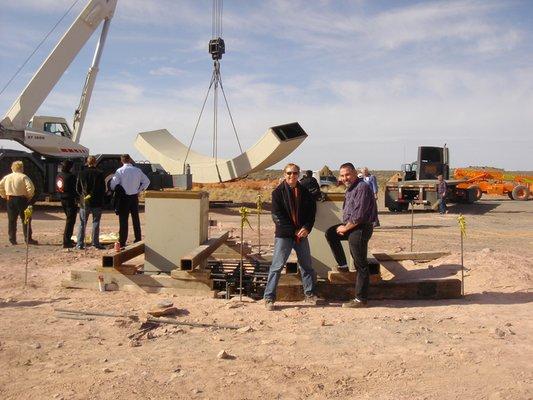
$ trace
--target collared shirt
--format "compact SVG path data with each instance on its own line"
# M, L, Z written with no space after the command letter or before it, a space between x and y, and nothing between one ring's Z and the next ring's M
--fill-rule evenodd
M28 176L20 172L13 172L5 176L0 182L0 197L5 198L8 196L23 196L29 199L33 197L35 190L34 186L32 182Z
M142 191L146 190L150 184L149 178L138 168L130 164L124 164L121 168L117 169L111 181L110 186L113 191L116 186L120 184L124 189L125 193L128 195L133 195L137 194Z
M354 224L371 223L377 219L377 207L375 198L371 188L361 179L359 177L347 190L345 196L345 200L343 208L343 224L350 222Z
M376 177L373 175L369 175L363 177L365 183L370 186L374 194L377 194L378 192L378 187Z
M437 188L438 196L439 198L443 198L446 197L447 188L447 184L443 179L441 182L437 182Z

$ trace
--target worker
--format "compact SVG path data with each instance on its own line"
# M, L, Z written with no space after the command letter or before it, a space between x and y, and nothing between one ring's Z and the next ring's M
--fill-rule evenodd
M72 237L75 224L79 209L77 204L78 196L76 187L77 183L77 178L71 171L74 164L72 160L66 160L62 162L61 171L58 175L56 181L56 189L60 194L61 204L66 217L65 225L62 244L66 249L75 247L75 243L72 241Z
M356 297L351 301L343 304L343 307L356 308L367 306L369 279L369 268L367 258L368 244L373 232L373 224L377 216L376 202L370 186L366 185L363 180L357 176L357 171L352 163L343 163L340 168L340 179L347 188L343 208L343 222L327 229L325 235L334 257L338 265L337 270L344 273L349 271L345 253L340 242L342 240L347 240L357 270L356 287Z
M80 171L77 182L77 192L79 196L80 210L79 209L80 223L78 231L76 249L85 249L85 235L87 223L90 215L92 214L92 245L95 249L102 250L106 248L99 243L100 223L105 193L105 181L103 173L96 166L96 158L93 156L88 156L86 162L86 168Z
M35 188L33 183L29 177L23 173L24 166L22 161L18 160L13 162L11 166L12 173L7 175L0 180L0 197L6 199L7 212L8 218L8 232L9 240L12 245L17 245L16 234L18 217L20 216L22 222L24 239L26 243L34 245L39 243L32 238L31 218L25 224L25 219L24 212L30 204L35 192Z
M361 170L361 172L362 178L367 185L369 185L372 190L373 191L376 202L376 206L377 208L378 192L379 192L377 180L375 176L375 175L370 174L368 168L364 166ZM374 228L375 227L379 227L380 225L378 214L376 212L376 219L373 223Z
M149 178L138 168L133 165L133 161L128 154L123 154L121 160L123 166L118 169L114 175L110 183L110 188L116 191L119 184L125 192L118 202L119 228L119 239L120 247L125 247L128 236L128 223L129 215L131 214L134 233L134 241L137 242L141 240L141 229L139 215L138 194L147 189L150 184Z
M276 291L281 272L292 250L296 251L297 257L302 279L305 301L310 304L316 304L318 299L315 294L315 272L312 267L312 262L308 237L315 222L316 204L309 191L298 182L300 168L296 164L290 163L284 167L284 180L272 191L272 216L275 226L275 238L273 259L270 267L264 295L266 310L274 310L274 305L276 298Z
M437 176L437 195L439 203L439 212L441 215L447 213L446 199L447 195L447 191L448 187L446 182L445 182L442 174L441 174Z
M320 187L317 180L312 175L312 171L308 169L305 173L304 178L303 176L300 180L300 184L308 190L312 197L316 200L320 200L322 194L320 190Z

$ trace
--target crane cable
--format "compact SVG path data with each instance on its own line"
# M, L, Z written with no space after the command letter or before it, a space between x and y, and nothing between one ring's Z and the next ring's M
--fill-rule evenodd
M215 159L215 165L217 164L218 150L218 86L220 86L231 123L240 152L243 153L243 151L234 121L223 85L220 70L220 64L219 60L215 60L213 74L209 85L198 117L195 126L192 137L189 143L183 165L183 173L186 173L186 162L199 126L211 88L214 88L213 133L213 147L212 154ZM212 39L221 38L223 25L222 23L223 5L223 0L213 0L212 7Z
M37 51L48 38L51 34L68 14L71 10L80 0L75 0L72 4L63 15L55 24L35 48L32 52L26 59L0 91L0 96L5 90L18 75L25 66Z

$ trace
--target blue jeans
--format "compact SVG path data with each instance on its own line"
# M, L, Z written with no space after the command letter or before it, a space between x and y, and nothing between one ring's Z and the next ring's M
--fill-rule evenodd
M272 261L264 294L264 299L272 301L276 300L276 291L281 272L293 248L296 252L299 266L301 272L304 294L309 296L314 294L314 289L315 273L311 265L312 263L309 242L307 238L301 238L298 244L294 238L281 238L275 237L274 252Z
M85 246L85 233L88 220L91 213L92 213L92 246L100 246L99 240L100 222L102 212L102 208L90 207L86 206L85 208L80 208L79 213L80 219L80 223L77 238L77 247L82 248Z
M446 201L446 199L441 197L439 203L439 212L440 214L444 214L447 210Z

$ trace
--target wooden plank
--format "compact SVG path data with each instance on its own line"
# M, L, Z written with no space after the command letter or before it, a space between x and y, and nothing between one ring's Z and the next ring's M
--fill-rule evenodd
M229 235L229 230L223 233L218 235L211 238L205 243L199 246L184 256L180 260L180 268L183 270L191 270L205 260L219 247L226 241Z
M332 284L349 284L347 283L355 284L357 275L357 271L342 272L332 271L328 271L328 281ZM375 284L381 282L381 276L378 274L370 274L370 284Z
M143 263L135 264L123 264L115 267L109 268L110 267L102 268L104 267L97 268L98 273L99 272L120 273L126 275L135 275L141 272L144 267L144 261Z
M430 261L442 257L450 255L452 253L445 251L440 251L436 252L414 252L392 253L373 253L374 258L379 261L398 261L409 260L426 261Z
M111 267L116 267L121 265L125 262L144 253L145 251L145 245L143 241L140 241L124 248L124 249L118 252L113 251L108 253L102 257L102 267L106 268Z
M190 280L176 279L166 275L150 275L146 274L128 275L117 273L102 272L86 270L80 270L76 271L71 271L71 281L78 282L97 282L99 274L104 276L104 283L115 283L120 288L124 285L131 285L157 287L180 288L185 288L197 290L204 290L208 291L212 290L212 283L209 279L207 282L198 279Z
M197 296L212 298L216 298L217 291L200 289L202 290L183 288L155 287L151 286L141 286L130 284L132 285L124 285L120 286L119 290L124 291L142 294L155 294L159 293L172 295ZM76 289L85 289L98 290L98 284L96 283L67 280L63 280L60 285L65 288Z

